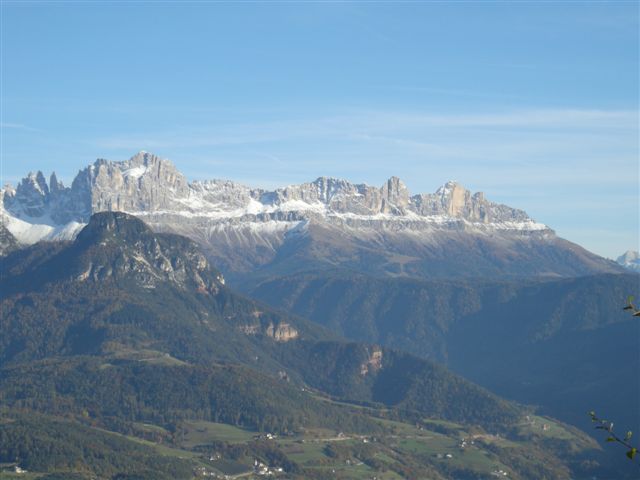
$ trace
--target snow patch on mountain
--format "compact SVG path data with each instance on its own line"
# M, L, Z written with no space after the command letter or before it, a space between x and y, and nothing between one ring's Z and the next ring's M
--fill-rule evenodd
M123 176L134 178L138 178L145 174L147 170L148 169L144 166L137 166L122 171Z
M0 212L0 219L9 232L11 232L19 243L23 245L30 245L43 240L72 240L86 224L73 221L62 225L53 225L46 223L37 223L31 219L33 223L6 214L6 212ZM36 220L42 221L44 219L40 218Z

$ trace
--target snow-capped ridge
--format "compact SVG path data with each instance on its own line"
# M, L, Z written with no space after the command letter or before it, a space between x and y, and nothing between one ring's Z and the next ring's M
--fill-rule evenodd
M2 216L13 219L7 223L8 229L20 242L29 243L56 235L66 237L77 231L75 226L85 224L93 213L104 211L120 211L142 216L158 225L175 225L172 229L181 230L180 223L195 221L223 223L237 228L271 222L276 226L284 222L294 229L302 221L322 222L351 228L384 229L389 228L428 232L434 229L459 228L479 228L498 231L536 231L548 229L545 225L534 222L524 211L491 202L480 192L474 194L455 181L448 181L434 193L412 195L400 178L392 176L379 187L332 177L319 177L311 182L269 190L253 188L228 180L219 179L189 182L170 161L148 152L140 151L127 160L115 162L100 158L77 174L70 187L65 187L52 172L48 183L42 172L30 173L14 190L10 187L2 190Z

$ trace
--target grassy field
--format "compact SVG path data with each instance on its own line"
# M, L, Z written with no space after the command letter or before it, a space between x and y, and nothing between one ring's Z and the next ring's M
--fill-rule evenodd
M155 364L169 366L181 366L188 365L187 363L173 357L168 353L155 350L142 348L140 349L133 349L125 345L114 343L109 343L108 348L109 352L114 359L130 359ZM103 367L109 367L108 362Z
M183 448L192 448L198 445L205 445L217 441L223 441L231 443L243 443L252 439L258 433L225 424L203 421L185 421L180 426L186 431L183 438L180 443Z
M328 457L324 453L325 443L309 441L302 442L301 438L295 441L285 442L280 443L282 449L287 456L292 460L304 466L317 464L328 460Z
M529 420L521 424L519 428L521 433L526 434L532 434L548 438L552 438L564 440L571 440L575 439L576 435L563 425L545 417L530 415Z

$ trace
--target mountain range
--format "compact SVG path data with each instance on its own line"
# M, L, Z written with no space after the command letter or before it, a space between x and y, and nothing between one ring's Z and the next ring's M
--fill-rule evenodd
M30 407L46 415L75 415L79 412L95 412L96 426L122 432L134 428L128 421L168 425L189 420L224 422L248 429L289 431L345 424L354 432L377 431L379 416L410 424L436 419L513 436L515 425L533 411L521 404L536 404L538 411L587 430L591 425L585 411L595 409L633 430L640 428L638 369L638 322L622 310L627 297L640 290L640 276L628 269L634 255L614 263L557 236L551 228L530 218L524 211L498 204L451 181L433 193L412 195L398 178L392 177L380 188L329 178L273 190L254 189L226 180L188 182L171 162L143 151L123 163L100 160L80 171L69 187L38 172L1 191L0 253L3 333L3 402L18 420L17 408ZM542 458L559 460L536 439L535 462L512 457L509 471L524 478L559 478L606 472L593 464L559 461L553 473L529 470ZM106 406L99 398L108 397L102 386L117 380L120 398L135 394L125 410L114 398ZM183 396L163 403L157 395L157 383L194 398L182 409ZM415 469L429 468L433 478L449 473L424 458ZM574 454L593 447L579 434L572 434ZM222 398L211 393L220 388L241 393ZM60 370L70 373L73 384L58 383ZM261 385L268 385L274 396L260 400ZM175 384L176 368L184 368L185 383ZM140 385L139 375L155 379L156 383ZM482 386L473 385L447 370L442 365ZM189 390L200 381L210 390ZM613 466L593 452L586 456ZM272 401L287 408L270 410ZM36 401L24 401L34 391Z
M146 152L140 152L127 161L115 162L100 159L79 172L69 188L64 186L53 173L48 183L41 172L31 173L14 188L6 186L1 193L3 223L19 244L29 244L42 239L71 239L95 212L122 211L142 217L154 230L182 234L197 241L211 260L232 280L250 272L252 279L310 269L319 270L339 267L381 275L433 278L501 276L518 278L525 276L552 277L621 272L621 267L557 236L550 228L531 219L524 211L491 202L481 193L474 194L455 182L448 182L432 194L411 195L400 179L392 177L380 188L323 177L312 182L273 190L254 189L226 180L196 181L189 183L171 162Z

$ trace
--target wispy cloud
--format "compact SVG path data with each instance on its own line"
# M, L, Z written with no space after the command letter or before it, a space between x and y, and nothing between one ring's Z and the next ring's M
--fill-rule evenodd
M608 111L602 110L548 109L544 110L526 110L510 112L477 114L429 114L370 111L363 111L328 117L232 124L222 126L183 128L167 131L129 134L99 138L94 142L97 148L120 149L198 147L211 147L233 145L247 145L291 140L299 138L317 138L385 139L408 145L412 143L415 147L435 146L432 142L408 137L419 135L427 137L437 129L459 129L464 128L477 129L498 128L528 130L535 129L596 130L600 131L612 129L629 130L638 128L638 113L633 111ZM404 138L397 133L405 134Z
M40 130L23 124L2 122L1 124L0 122L0 128L5 129L21 130L30 131L40 131Z
M382 181L379 175L394 174L424 178L424 171L443 178L465 178L491 185L626 184L637 182L638 114L634 111L582 110L570 109L536 109L493 113L453 114L426 114L379 111L357 111L329 117L283 120L176 129L172 131L137 133L101 138L91 142L98 151L134 152L141 149L191 156L226 158L219 171L232 173L241 170L260 172L268 183L275 170L297 171L306 169L311 173L344 176L345 168L368 175L359 181Z
M370 126L390 128L390 126L407 127L494 127L525 128L539 127L592 128L636 128L638 124L638 112L623 110L619 111L601 110L555 109L530 109L495 113L451 114L426 114L404 113L371 112L364 117L370 122Z
M520 99L524 98L523 96L503 93L474 90L457 89L428 86L404 85L392 85L390 86L379 86L373 87L382 90L423 93L448 96L461 97L485 98L500 99Z

